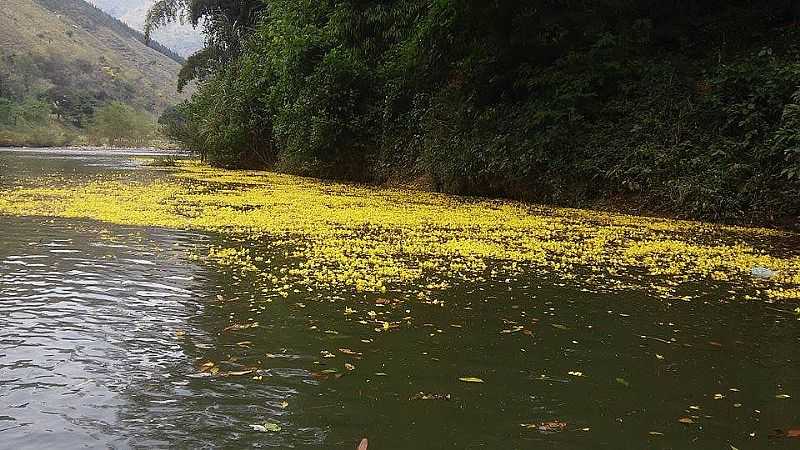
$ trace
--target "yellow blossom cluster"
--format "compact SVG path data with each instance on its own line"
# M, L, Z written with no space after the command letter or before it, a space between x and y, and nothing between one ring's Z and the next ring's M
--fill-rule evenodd
M213 231L236 237L229 248L213 247L203 259L256 277L265 287L284 294L297 288L345 288L378 293L396 288L424 290L452 278L472 280L530 273L609 287L638 287L658 296L676 296L682 283L707 280L727 283L737 292L781 299L797 299L800 286L800 257L776 251L777 244L798 237L785 232L563 208L551 208L517 202L468 198L397 188L378 188L322 181L267 172L221 170L187 160L166 177L96 179L60 187L28 185L0 190L0 214L93 219L121 224ZM777 273L771 279L760 279L751 275L751 269L761 266Z

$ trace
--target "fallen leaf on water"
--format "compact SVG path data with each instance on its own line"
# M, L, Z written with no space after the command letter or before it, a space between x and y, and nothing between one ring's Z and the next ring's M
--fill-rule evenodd
M211 373L205 372L198 372L200 373L188 374L187 377L196 379L203 378L211 377L212 375Z
M433 393L428 393L420 392L409 398L412 400L451 400L451 394Z
M288 407L289 405L290 404L286 401L282 401L279 406L284 409Z
M362 353L358 352L356 352L348 348L339 348L338 350L339 352L347 355L356 356L362 356Z
M691 418L687 417L683 417L678 420L680 423L687 424L693 424L696 422Z
M509 334L514 333L520 331L521 331L525 328L522 326L515 326L514 328L501 330L501 333L504 334Z
M227 327L222 330L223 332L232 331L236 331L259 327L259 323L257 322L252 322L254 323L246 324L241 324L235 323Z
M794 439L796 438L800 438L800 429L793 429L785 430L779 429L775 429L768 435L771 439L790 438Z
M256 431L263 432L278 432L282 430L281 426L275 423L268 422L261 425L260 424L254 425L250 425L252 429Z
M350 371L355 370L355 366L349 363L345 363L344 366L347 371Z
M474 377L462 377L458 379L463 382L476 383L484 383L484 380L480 378Z
M550 421L533 424L519 424L524 428L530 429L534 429L539 432L546 434L550 434L558 432L563 431L567 428L567 424L565 422L557 421Z

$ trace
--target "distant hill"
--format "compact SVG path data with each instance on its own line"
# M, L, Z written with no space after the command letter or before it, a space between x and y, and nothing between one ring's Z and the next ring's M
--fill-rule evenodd
M63 126L66 131L82 134L91 122L97 109L116 102L153 117L186 97L175 90L181 57L155 42L145 46L142 34L82 0L4 0L0 11L0 129L21 130L20 123L27 124L31 130L47 129L57 125ZM53 123L44 123L48 117Z
M102 24L110 28L115 32L123 36L130 37L152 48L179 63L183 63L185 59L168 46L163 44L155 38L147 40L142 32L132 27L128 23L109 14L98 7L86 8L83 4L72 1L54 0L33 0L54 13L67 15L77 21L87 29L92 29L94 24Z
M135 31L121 25L118 21L81 0L3 0L7 5L0 10L0 57L4 64L0 64L0 71L16 72L15 76L24 76L27 80L25 89L77 91L93 96L100 102L110 99L121 101L151 112L159 112L183 98L176 92L176 80L180 65L175 59L143 44Z
M152 35L158 41L177 52L181 57L186 57L194 53L203 47L203 37L200 31L195 29L189 24L172 23L160 28ZM86 0L139 31L143 30L144 21L148 10L155 0Z

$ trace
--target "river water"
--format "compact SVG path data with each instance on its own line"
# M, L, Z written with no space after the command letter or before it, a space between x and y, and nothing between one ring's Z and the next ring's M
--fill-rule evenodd
M390 302L368 306L374 310L414 315L414 325L393 333L370 332L342 311L341 303L355 304L342 293L293 293L286 299L274 300L251 288L248 280L190 257L227 238L208 233L112 225L88 220L0 216L0 448L27 449L119 448L353 448L366 436L372 449L445 448L664 449L799 448L800 440L779 436L800 426L800 323L787 305L730 299L724 287L692 302L649 298L640 292L594 293L575 286L525 276L503 282L457 283L441 294L443 305ZM6 187L46 182L57 186L110 176L146 179L165 176L163 171L145 167L128 153L52 150L44 151L0 151L0 183Z

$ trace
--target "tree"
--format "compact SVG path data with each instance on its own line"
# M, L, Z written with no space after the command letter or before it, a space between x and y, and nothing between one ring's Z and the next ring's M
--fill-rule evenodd
M610 197L623 197L696 217L719 218L800 213L795 93L800 72L796 5L785 0L750 1L556 0L519 2L488 0L272 0L265 2L210 0L162 0L151 12L151 24L183 15L211 31L207 48L186 61L181 80L198 79L198 92L184 106L184 144L220 166L268 164L291 172L366 181L421 177L438 189L463 193L501 195L582 206Z
M240 54L242 44L246 41L258 19L260 11L266 9L266 2L259 0L157 0L148 11L144 26L145 40L149 41L152 32L168 23L178 21L187 21L195 27L203 26L206 36L206 47L188 58L179 76L179 90L183 89L187 83L195 79L203 79L216 68L221 67L233 60Z
M129 106L120 102L113 102L96 110L90 129L90 134L96 139L112 146L138 145L152 140L155 129L155 125L149 115L135 110Z

